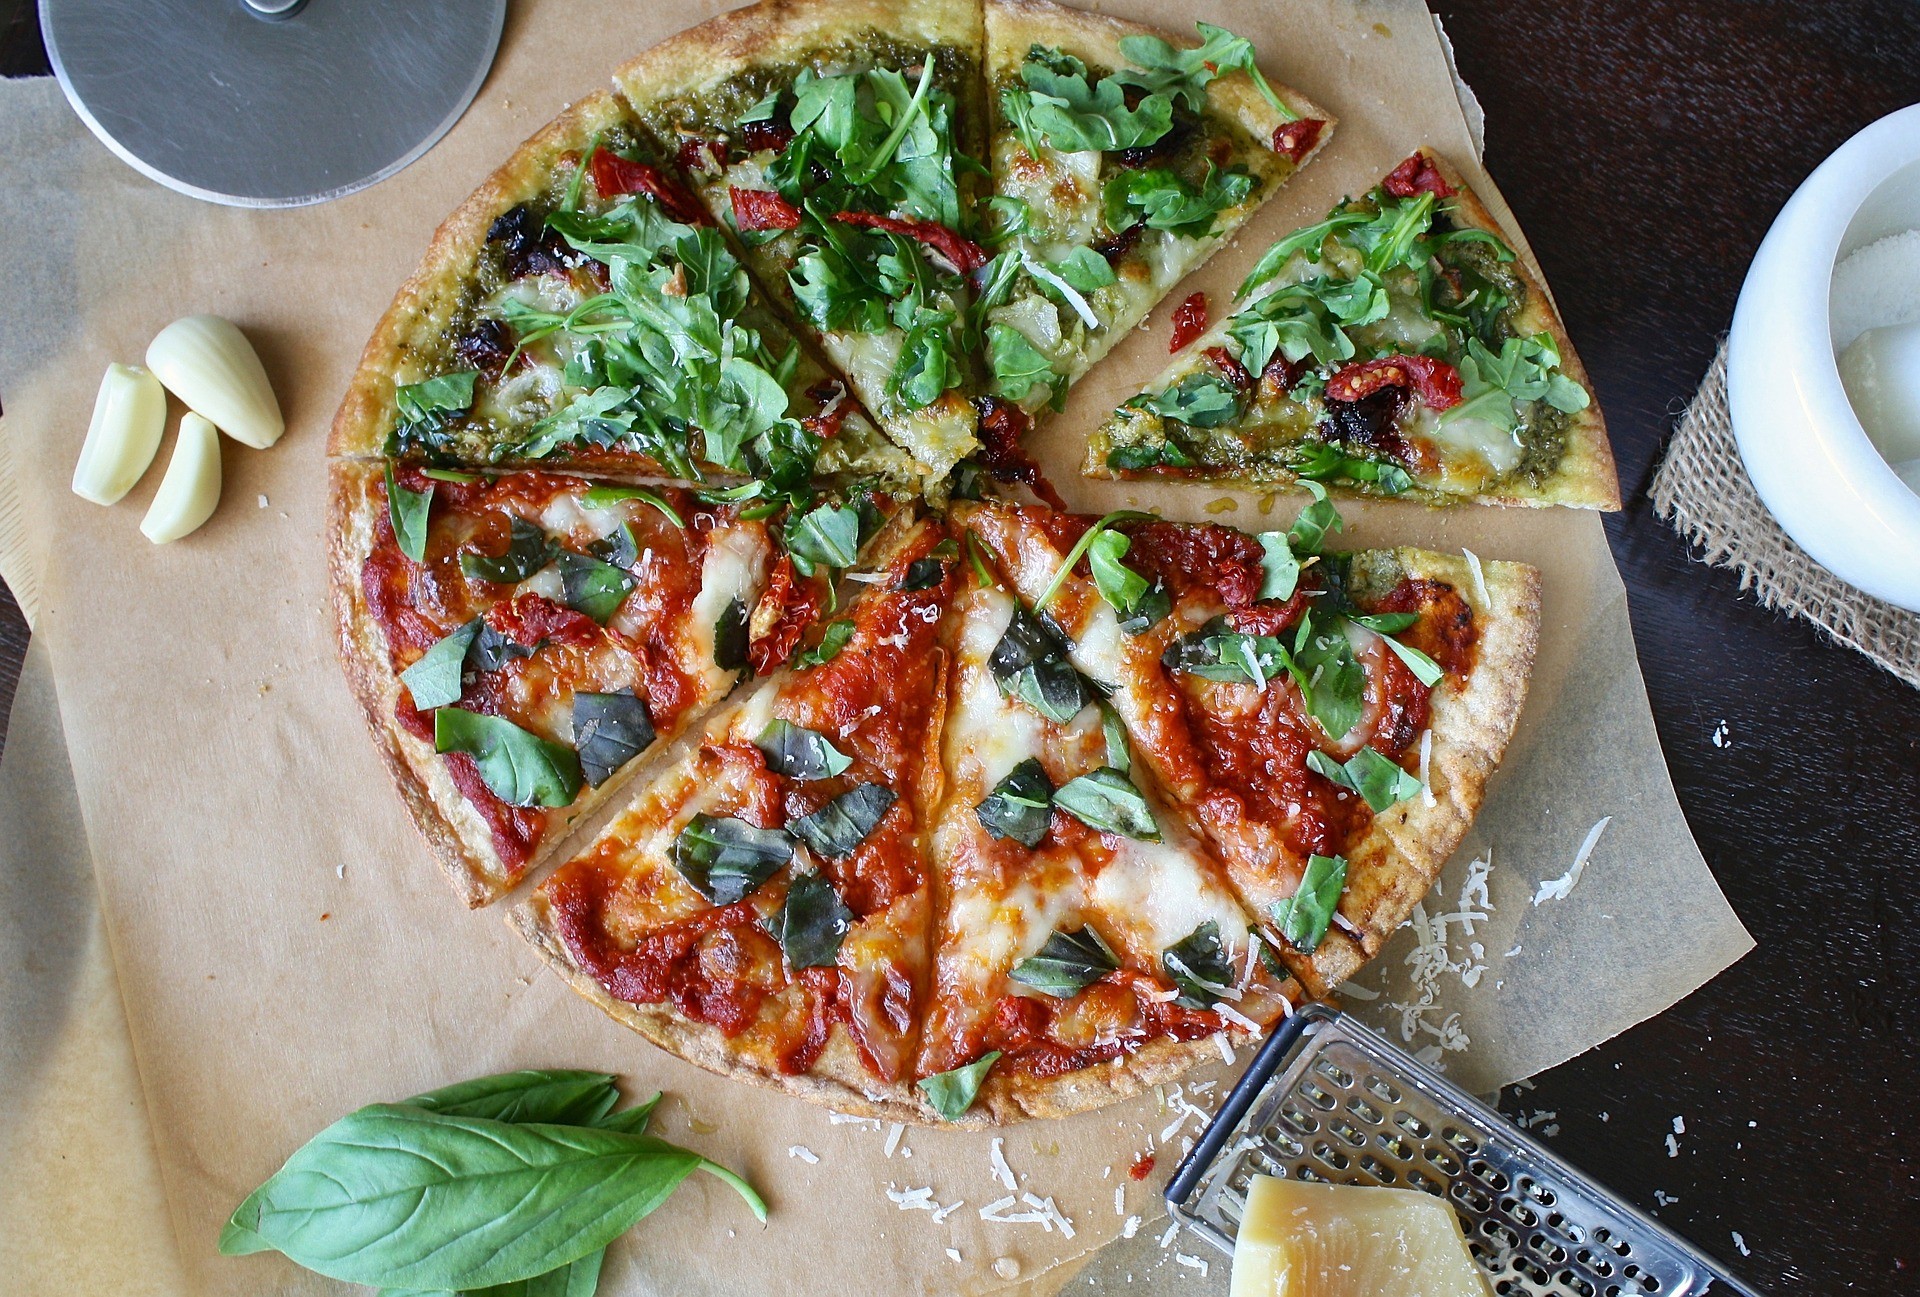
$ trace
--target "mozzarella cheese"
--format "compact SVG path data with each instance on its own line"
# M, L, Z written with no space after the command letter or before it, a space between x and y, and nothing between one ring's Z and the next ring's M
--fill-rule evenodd
M757 602L765 581L770 548L763 528L736 527L717 528L710 537L703 563L701 588L692 605L683 665L709 691L723 689L735 672L720 668L715 662L716 627L721 617L736 598L749 609Z

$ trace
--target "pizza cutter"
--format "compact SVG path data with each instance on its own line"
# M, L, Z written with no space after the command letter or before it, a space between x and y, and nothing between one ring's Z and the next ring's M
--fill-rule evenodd
M40 21L51 63L71 104L90 129L123 160L156 181L194 197L234 206L283 207L323 202L371 185L409 165L449 130L475 96L493 60L504 22L503 0L40 0Z

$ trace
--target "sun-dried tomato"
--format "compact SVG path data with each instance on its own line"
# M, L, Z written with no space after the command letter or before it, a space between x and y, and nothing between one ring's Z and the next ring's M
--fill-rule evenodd
M783 152L796 134L785 120L765 119L741 124L738 128L738 143L748 153L770 150L776 153Z
M1289 392L1304 374L1307 367L1303 361L1289 361L1283 352L1277 351L1261 374L1262 394L1277 398Z
M999 481L1024 483L1042 500L1053 508L1064 511L1068 507L1020 442L1033 423L1026 411L1016 404L991 396L983 396L974 400L979 416L980 464Z
M604 199L634 193L644 193L676 220L686 224L712 224L712 218L700 202L677 181L655 166L631 160L606 150L595 150L589 164L589 173L600 196Z
M801 219L800 210L775 191L729 187L729 195L734 214L736 227L743 232L777 229L783 230L797 228Z
M1259 543L1245 533L1215 524L1189 525L1150 523L1128 530L1131 541L1127 562L1149 581L1161 581L1176 598L1189 590L1204 589L1216 593L1231 609L1253 605L1263 580L1262 551Z
M717 171L725 168L724 150L717 141L698 136L686 136L676 150L676 161L683 171L692 172Z
M1203 354L1220 372L1222 376L1237 392L1248 392L1254 385L1253 377L1240 360L1225 348L1217 346L1206 350Z
M1348 364L1327 380L1326 397L1333 401L1356 402L1388 386L1411 389L1430 409L1444 412L1462 401L1462 385L1458 370L1446 361L1420 355L1394 355L1387 357Z
M1272 136L1272 147L1275 152L1287 157L1297 164L1312 150L1317 143L1326 125L1324 119L1302 118L1277 127Z
M930 221L900 219L867 212L841 211L834 214L835 221L900 234L927 245L955 266L961 273L970 273L987 263L989 256L979 245L941 224Z
M797 580L790 557L783 553L776 564L767 586L752 616L750 624L759 625L765 619L765 628L749 643L749 663L757 675L769 674L785 663L797 646L806 629L814 622L824 601L824 580Z
M1195 292L1182 301L1176 310L1173 319L1173 330L1169 345L1169 353L1177 352L1189 345L1204 333L1208 324L1208 310L1205 292Z
M836 379L827 379L806 389L805 395L819 406L816 413L802 417L801 423L811 432L823 440L829 440L837 436L850 407L851 400L843 383Z
M1415 153L1396 166L1383 182L1383 187L1390 195L1403 198L1412 197L1423 192L1433 193L1437 199L1449 197L1455 192L1441 174L1435 162L1424 153Z
M464 365L490 376L497 376L501 371L513 348L513 337L506 325L498 319L481 318L455 340L453 347L454 354Z

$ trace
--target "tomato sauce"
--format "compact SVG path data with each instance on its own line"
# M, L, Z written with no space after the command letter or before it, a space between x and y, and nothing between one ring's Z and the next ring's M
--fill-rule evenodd
M995 1069L1042 1079L1062 1075L1130 1054L1155 1039L1189 1040L1215 1034L1224 1026L1219 1016L1211 1011L1189 1009L1163 997L1169 989L1143 973L1122 969L1111 973L1068 999L1010 994L1003 996L965 1045L967 1058L997 1049L1003 1054Z

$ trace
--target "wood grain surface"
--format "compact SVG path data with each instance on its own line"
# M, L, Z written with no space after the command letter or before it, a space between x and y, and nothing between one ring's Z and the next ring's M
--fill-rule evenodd
M1651 516L1644 494L1663 445L1727 325L1746 265L1780 205L1815 165L1863 124L1920 98L1920 6L1903 0L1588 0L1558 7L1436 0L1463 71L1487 110L1488 164L1535 246L1607 411L1629 505L1607 528L1628 588L1642 668L1680 800L1710 865L1760 948L1670 1012L1501 1097L1508 1113L1553 1112L1536 1127L1557 1150L1719 1257L1762 1291L1883 1295L1920 1293L1920 1165L1903 1127L1920 1102L1920 695L1805 626L1759 609L1728 574L1692 563L1678 538ZM25 0L0 0L0 72L44 75L45 59ZM10 596L0 603L0 702L12 698L26 632Z

